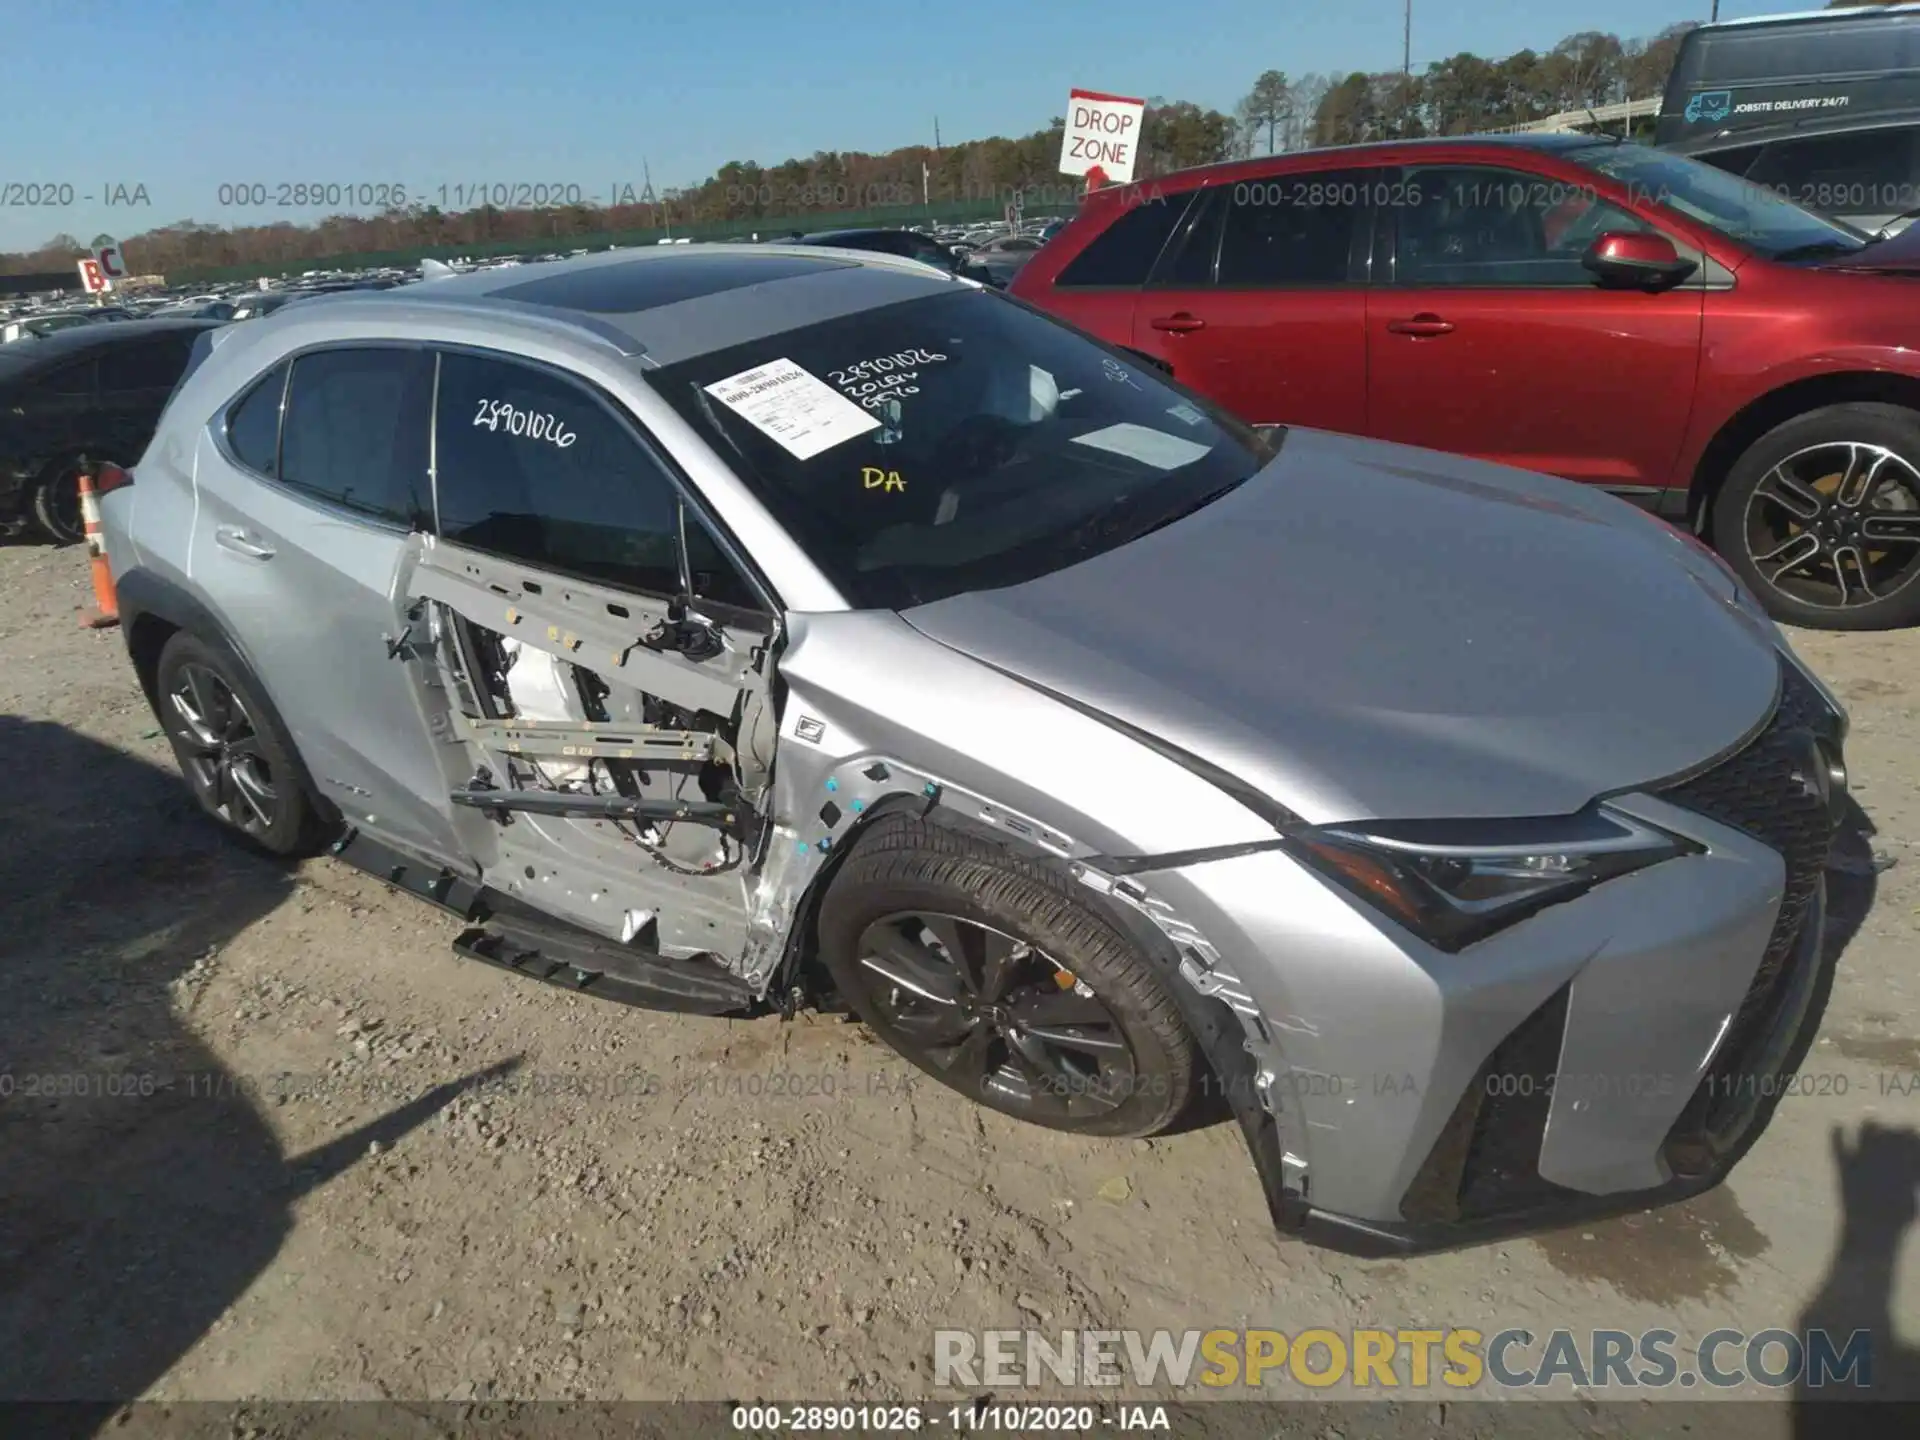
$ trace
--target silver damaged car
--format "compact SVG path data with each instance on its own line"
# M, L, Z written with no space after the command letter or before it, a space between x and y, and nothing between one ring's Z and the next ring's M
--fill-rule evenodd
M462 954L616 1001L709 1014L847 1007L913 1064L983 1106L1082 1135L1137 1137L1228 1113L1242 1127L1277 1226L1358 1254L1412 1252L1662 1202L1716 1184L1766 1123L1780 1073L1817 1022L1826 858L1846 792L1843 711L1724 568L1690 539L1612 498L1538 475L1329 433L1244 427L1151 366L967 280L898 258L821 249L714 246L590 257L311 301L207 336L135 472L103 474L105 531L134 669L203 808L274 854L321 847L463 917Z

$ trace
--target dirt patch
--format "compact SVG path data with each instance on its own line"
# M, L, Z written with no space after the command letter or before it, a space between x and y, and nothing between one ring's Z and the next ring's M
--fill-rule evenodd
M1920 1042L1906 1036L1840 1033L1833 1036L1833 1046L1843 1056L1878 1066L1920 1071Z
M1682 1204L1585 1227L1575 1227L1541 1236L1534 1243L1558 1272L1572 1279L1603 1282L1626 1298L1662 1305L1728 1295L1740 1284L1741 1262L1760 1258L1772 1244L1741 1208L1731 1189L1721 1188Z

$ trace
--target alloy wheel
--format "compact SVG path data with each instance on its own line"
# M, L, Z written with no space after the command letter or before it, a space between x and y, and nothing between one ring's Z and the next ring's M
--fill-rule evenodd
M1812 446L1785 457L1760 479L1748 500L1743 526L1749 556L1765 582L1798 603L1821 609L1848 609L1887 599L1920 576L1920 470L1893 449L1865 442L1835 441Z
M230 685L212 669L191 662L180 667L169 695L184 771L205 808L251 836L262 838L271 830L280 813L281 799L254 720Z
M1132 1097L1136 1072L1134 1052L1114 1015L1087 984L1036 947L984 925L945 914L908 912L884 916L864 929L858 947L858 964L874 978L870 995L886 1038L957 1088L1019 1114L1054 1121L1088 1119L1112 1112Z

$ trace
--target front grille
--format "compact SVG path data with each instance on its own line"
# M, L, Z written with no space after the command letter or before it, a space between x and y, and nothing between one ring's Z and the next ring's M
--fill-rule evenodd
M1538 1164L1562 1051L1570 993L1564 986L1504 1040L1491 1057L1481 1082L1484 1092L1460 1184L1461 1217L1469 1219L1526 1209L1569 1193L1539 1175Z
M1704 1085L1737 1072L1777 1005L1785 987L1787 965L1824 871L1836 826L1827 806L1801 783L1797 773L1805 762L1801 735L1808 731L1832 740L1839 734L1839 719L1797 667L1782 660L1782 694L1774 716L1763 731L1739 752L1702 774L1660 793L1661 798L1750 836L1781 854L1785 865L1785 886L1779 912L1753 983L1736 1012Z
M1468 1221L1526 1210L1572 1194L1540 1176L1538 1163L1563 1042L1570 992L1563 986L1507 1036L1476 1073L1400 1204L1403 1217L1418 1222Z

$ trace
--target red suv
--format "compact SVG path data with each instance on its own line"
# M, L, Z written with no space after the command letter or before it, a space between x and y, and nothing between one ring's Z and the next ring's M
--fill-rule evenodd
M1210 167L1094 192L1077 218L1019 273L1011 293L1151 361L1250 422L1315 426L1477 456L1597 485L1705 535L1781 621L1838 630L1920 623L1920 228L1876 242L1715 168L1635 144L1578 135L1423 141L1334 149Z

